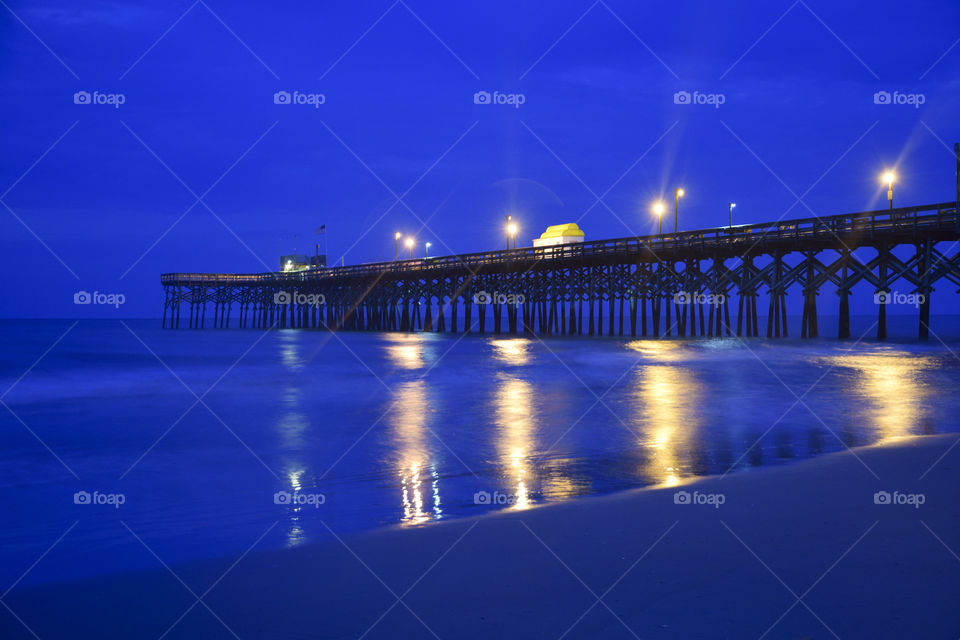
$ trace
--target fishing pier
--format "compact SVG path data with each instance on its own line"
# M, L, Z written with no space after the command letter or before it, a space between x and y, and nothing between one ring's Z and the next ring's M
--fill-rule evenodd
M170 273L160 276L165 293L162 326L173 328L306 328L334 330L561 335L624 335L646 337L788 336L787 294L802 296L801 337L819 337L818 298L823 292L838 296L826 306L838 309L837 337L850 338L850 293L857 287L870 291L876 304L878 339L887 338L887 307L901 296L912 296L918 313L918 337L928 338L932 295L939 284L941 295L954 295L960 285L960 218L955 202L634 237L287 272L251 274ZM765 327L760 327L759 306L766 305Z

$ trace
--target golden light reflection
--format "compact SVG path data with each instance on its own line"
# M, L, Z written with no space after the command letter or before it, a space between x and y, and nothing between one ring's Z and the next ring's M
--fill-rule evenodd
M494 356L499 362L510 365L523 365L528 364L530 357L530 351L532 344L532 340L518 338L516 339L496 339L491 341Z
M397 400L391 412L391 417L397 449L397 472L400 477L402 524L417 524L442 517L439 488L439 472L430 462L431 456L428 445L432 437L426 426L429 410L426 383L422 379L401 384L396 389Z
M626 347L638 353L646 359L659 364L666 363L681 362L689 359L690 355L681 343L673 342L650 340L636 340L626 344Z
M570 465L571 459L567 458L546 460L541 466L540 487L545 502L560 501L590 493L591 489L590 478L582 475L576 478L570 475Z
M389 342L386 347L387 357L395 367L411 370L420 369L425 365L424 342L422 338L414 336L391 335L386 338Z
M496 446L498 450L501 464L510 483L510 487L513 492L511 509L525 509L531 506L530 485L534 480L529 459L534 447L534 390L530 383L515 376L501 373L499 377L499 384L494 398L495 418L498 430Z
M874 430L879 443L885 443L921 433L920 425L928 412L929 392L921 378L921 372L934 365L928 358L899 351L891 351L877 354L842 355L826 359L828 365L853 370L858 379L851 391L861 394L867 406L868 427Z
M641 411L641 425L638 431L646 436L640 443L647 448L644 473L649 479L666 486L676 486L684 478L692 475L685 459L689 454L690 446L700 427L698 415L694 409L699 391L697 382L689 368L659 364L649 364L638 369L639 376L636 398ZM651 342L644 345L643 349L652 353L654 362L670 361L670 355L679 356L676 345L666 347L667 343Z

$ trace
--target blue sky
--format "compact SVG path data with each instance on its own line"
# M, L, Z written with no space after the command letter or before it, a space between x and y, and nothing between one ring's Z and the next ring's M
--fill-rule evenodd
M313 249L315 228L326 223L329 255L353 263L391 259L395 230L432 242L432 254L485 250L501 246L503 216L510 212L520 221L522 245L549 224L577 221L592 239L650 233L656 228L649 206L683 185L680 226L687 229L725 224L728 201L736 201L740 223L826 215L886 206L879 173L894 166L899 177L894 199L901 205L947 201L953 198L952 143L960 139L955 119L960 107L960 4L948 1L834 3L818 0L729 3L591 1L552 3L474 2L264 3L234 2L5 2L0 11L0 110L4 151L0 162L0 246L9 274L0 285L7 316L77 316L71 295L78 290L125 293L125 316L156 316L160 310L159 273L174 271L258 272L277 267L280 253ZM476 104L475 93L510 95L524 104ZM277 91L299 96L307 104L276 104ZM676 103L676 93L684 91L708 104ZM875 103L879 91L905 104Z

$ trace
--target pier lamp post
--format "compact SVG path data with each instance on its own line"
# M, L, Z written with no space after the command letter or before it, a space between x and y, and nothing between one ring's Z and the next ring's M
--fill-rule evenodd
M680 197L684 196L685 193L683 188L676 188L675 191L675 234L678 233L678 221L679 201Z
M425 246L425 258L429 258L429 249L432 245L432 243L426 241Z
M398 242L402 235L400 232L395 232L394 236L395 240L395 261L399 260L398 259Z
M512 238L512 247L514 250L516 247L516 236L518 228L516 224L510 223L508 226L508 249L510 249L511 247L510 239Z
M413 249L415 242L415 241L412 237L408 237L405 242L406 247L410 250L410 258L412 261L413 257Z
M729 225L730 231L732 231L733 209L734 209L736 205L737 204L732 202L730 203L729 204Z
M890 171L886 171L882 177L882 181L887 184L888 188L887 197L888 197L889 209L892 210L893 208L893 183L895 179L895 175Z
M658 235L662 237L662 218L665 208L662 202L659 202L654 205L653 210L654 214L658 217Z
M512 215L506 215L506 228L505 226L507 236L506 241L507 242L506 247L508 251L510 248L510 231L511 227Z

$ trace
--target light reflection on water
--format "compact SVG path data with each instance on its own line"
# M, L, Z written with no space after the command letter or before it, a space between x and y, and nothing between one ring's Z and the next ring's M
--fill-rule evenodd
M528 363L530 359L530 351L533 344L533 340L522 338L512 338L510 339L496 339L490 340L490 345L493 349L493 357L499 362L509 365L524 365Z
M305 365L301 352L302 346L302 336L293 332L286 332L279 336L280 354L285 381L281 397L281 405L283 409L274 427L279 436L281 446L289 450L297 450L303 447L305 443L304 436L310 428L310 422L306 413L302 410L303 398L302 379L300 375ZM288 525L286 535L286 545L290 547L300 545L307 540L303 522L304 505L290 504L288 508ZM286 478L289 484L284 489L291 494L300 493L304 489L302 481L306 472L304 460L289 460L287 467Z
M500 467L505 471L507 483L512 489L512 508L520 510L530 507L530 486L535 480L529 458L533 454L535 445L534 433L536 428L534 420L534 389L530 383L510 374L500 373L498 377L497 388L494 400L496 432L495 438Z
M299 333L293 332L285 332L279 335L280 345L280 354L283 365L291 374L296 374L302 371L304 367L304 361L300 352L303 338Z
M691 372L680 367L668 365L646 365L637 370L637 407L640 419L636 421L634 427L641 436L641 445L650 450L644 472L651 481L669 486L678 484L679 480L692 472L681 458L689 449L689 441L695 437L699 427L697 417L688 406L689 398L699 392Z
M305 541L305 533L301 523L301 514L304 507L300 505L291 505L288 512L289 525L287 535L287 546L296 546ZM290 485L289 491L292 493L300 492L303 488L300 480L305 472L304 468L289 472L287 477Z
M531 506L530 484L535 482L530 458L534 452L534 432L536 427L534 421L534 388L529 382L511 373L499 372L496 377L496 382L492 404L494 408L495 438L499 464L508 487L512 489L510 496L510 508L521 510ZM492 339L493 355L498 362L515 367L526 365L530 358L531 339Z
M871 426L878 443L890 442L920 433L919 429L924 427L928 412L928 405L931 400L921 374L933 364L929 358L918 358L906 351L890 350L876 354L866 355L849 354L825 359L828 366L847 368L855 373L857 386L852 391L863 396L866 401L864 411L866 423Z
M451 346L440 337L398 334L379 337L374 349L354 354L391 389L382 401L384 429L375 428L362 448L367 458L354 458L339 470L386 478L381 482L394 492L393 508L377 514L379 521L413 525L485 509L523 509L580 495L648 485L675 486L698 475L779 462L857 444L881 443L930 430L924 374L937 369L940 357L876 345L855 353L824 345L801 349L789 346L753 352L730 341L651 341L607 342L597 347L577 342L546 344L527 338L476 339L465 342L466 357L434 360ZM291 376L275 428L281 444L292 449L318 446L304 431L319 428L304 409L303 363L295 337L281 344L282 362ZM289 542L298 542L309 536L303 531L312 514L291 508ZM298 455L288 458L291 488L296 491L309 459ZM502 497L484 505L472 498L478 489Z
M420 336L412 334L385 334L384 339L385 343L384 354L389 362L399 369L417 370L425 366L426 344Z
M304 331L273 331L249 350L260 335L253 332L170 332L139 325L135 329L192 389L216 386L202 405L180 418L189 401L180 382L145 354L121 325L113 335L81 324L13 389L4 401L82 476L85 487L115 487L129 495L122 515L140 535L190 555L169 562L243 551L277 520L283 522L260 543L283 547L328 537L327 524L338 532L395 524L414 525L493 510L515 509L637 487L683 483L697 476L778 464L852 446L893 442L907 436L960 430L960 362L942 345L851 343L827 341L645 340L498 338L475 336L329 334ZM0 484L11 496L6 528L0 532L0 561L41 554L32 541L56 538L76 516L62 500L77 490L76 482L45 449L26 439L0 451L0 463L9 473ZM31 325L10 340L30 347L9 364L14 381L63 331L39 336ZM119 545L130 534L88 510L83 525L70 533L78 545L115 536ZM277 491L323 494L323 505L274 503ZM112 565L134 566L138 558L116 555L77 569L90 575ZM477 504L478 491L510 496L506 503ZM113 388L135 378L140 387L121 396ZM9 435L24 431L12 417L0 418ZM141 460L118 486L117 479L141 456Z
M427 383L422 379L399 384L396 389L395 403L390 411L389 420L396 447L396 472L400 478L402 514L400 521L406 524L417 524L443 516L440 504L439 476L433 464L432 454L429 448L432 436L426 423L430 409L427 398Z

